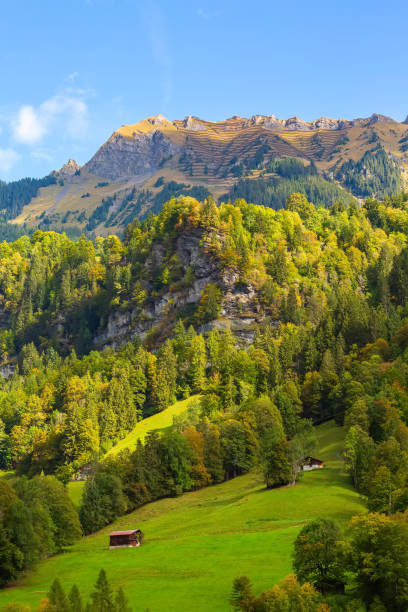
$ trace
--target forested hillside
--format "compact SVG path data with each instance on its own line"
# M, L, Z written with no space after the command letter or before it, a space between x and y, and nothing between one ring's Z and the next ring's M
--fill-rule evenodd
M371 511L392 515L408 509L408 372L407 365L408 195L404 193L382 201L369 199L360 207L355 201L316 208L303 194L292 193L280 211L239 200L217 206L211 197L201 203L189 196L170 199L159 214L128 225L123 243L117 236L72 242L65 235L41 231L0 246L0 286L3 328L0 335L2 367L10 376L0 381L0 467L19 474L1 487L10 510L2 517L9 580L60 545L57 541L25 551L15 525L20 501L26 502L26 523L39 536L34 518L39 509L25 501L37 491L59 489L54 477L66 484L72 477L88 477L79 514L83 531L88 534L147 502L228 480L254 469L261 470L267 489L298 481L304 458L314 452L313 425L332 419L346 428L345 464L353 484ZM105 452L132 430L137 422L192 394L201 395L163 434L151 433L133 450L105 458ZM73 522L70 542L79 535ZM94 350L95 342L106 344L105 350ZM71 512L61 490L61 505ZM51 501L43 512L53 514Z

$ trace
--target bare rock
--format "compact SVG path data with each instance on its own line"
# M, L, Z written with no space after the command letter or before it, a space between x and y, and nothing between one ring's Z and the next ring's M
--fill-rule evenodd
M134 133L132 137L126 137L116 132L97 152L94 156L85 166L88 171L98 176L112 180L127 179L133 177L148 177L155 173L164 160L178 152L180 148L170 141L159 129L144 133ZM155 121L160 121L156 116Z

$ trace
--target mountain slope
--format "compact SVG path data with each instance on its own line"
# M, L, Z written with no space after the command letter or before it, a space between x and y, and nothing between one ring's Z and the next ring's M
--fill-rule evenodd
M343 431L330 422L317 428L319 447L318 455L326 462L325 469L307 473L296 486L267 491L257 475L253 473L173 499L164 499L143 507L96 534L86 537L65 553L42 562L37 569L15 587L0 591L0 606L11 601L38 605L55 576L59 576L66 591L76 582L84 596L88 595L101 567L105 568L109 579L115 587L123 587L134 609L167 610L227 611L233 578L248 574L257 592L267 588L291 572L291 552L294 540L300 528L306 521L322 516L344 522L365 510L360 497L349 485L348 478L342 471L341 453L343 440ZM146 543L139 549L109 550L107 535L111 530L138 527L145 533Z
M121 440L108 451L107 456L114 456L126 449L133 451L137 444L138 440L143 442L147 433L154 431L160 432L173 425L173 418L182 415L200 396L196 395L186 399L178 401L160 412L139 421L132 431L126 437Z
M307 166L313 163L321 181L334 182L360 197L389 195L405 185L408 165L408 125L374 113L370 118L351 120L322 118L310 123L294 118L283 120L270 116L255 115L249 119L235 116L224 121L210 122L190 116L182 120L170 121L159 115L119 128L81 169L72 159L53 175L57 184L41 188L37 196L33 197L15 217L15 223L54 229L74 229L103 235L119 232L136 216L143 217L152 209L158 213L163 202L173 195L187 194L197 187L204 198L209 192L216 198L228 193L241 178L268 180L278 184L283 178L274 172L273 162L286 157L295 158ZM360 184L370 178L373 164L366 158L370 154L384 179L379 183L369 183L364 190ZM281 195L278 203L280 208L284 202ZM338 190L338 199L342 199L342 191Z

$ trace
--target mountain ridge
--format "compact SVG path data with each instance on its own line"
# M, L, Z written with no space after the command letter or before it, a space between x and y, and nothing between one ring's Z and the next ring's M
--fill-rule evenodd
M270 182L262 188L266 195L256 200L267 205L282 207L289 191L302 191L311 198L317 190L307 188L301 167L313 166L318 191L334 190L334 197L342 201L351 194L361 199L368 195L381 198L403 188L408 183L408 124L374 112L370 117L351 119L321 117L310 122L297 117L280 119L272 115L254 115L248 118L235 115L223 121L213 122L191 115L171 121L160 114L118 128L82 167L71 159L53 174L57 183L39 189L37 194L21 207L12 218L12 223L79 234L84 231L97 235L121 232L134 217L144 218L150 211L157 212L168 198L184 194L203 199L210 193L216 198L240 197L237 187L240 181ZM276 172L276 161L288 158L296 159L298 167L288 164L284 176ZM375 168L383 179L375 184L366 180ZM269 187L279 192L282 183L282 194L269 200ZM317 193L317 202L325 200Z

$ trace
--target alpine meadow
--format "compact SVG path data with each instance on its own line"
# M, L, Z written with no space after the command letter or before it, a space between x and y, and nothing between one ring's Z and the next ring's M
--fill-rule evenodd
M260 2L254 11L245 3L127 0L77 0L57 6L49 0L18 0L1 11L0 57L4 86L0 100L0 612L406 612L408 608L408 118L400 101L407 97L405 28L408 7L399 0L345 3L340 7L314 0L310 5Z

